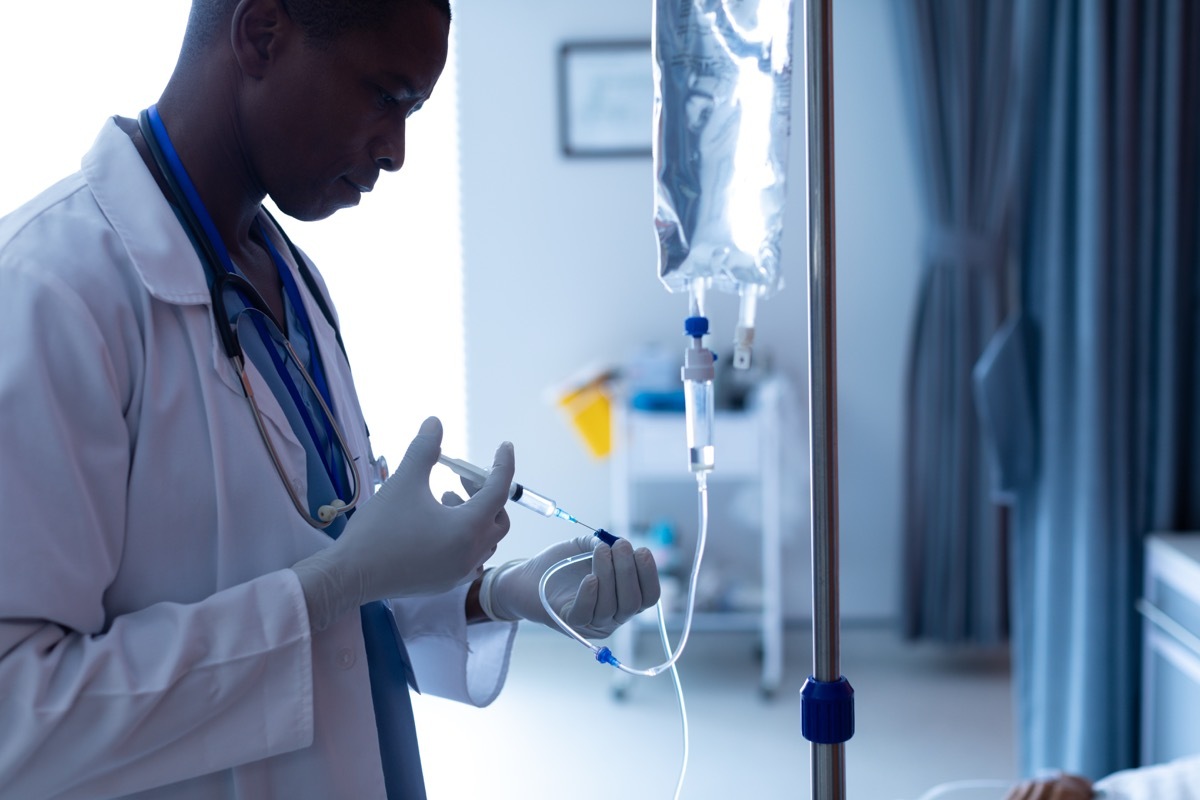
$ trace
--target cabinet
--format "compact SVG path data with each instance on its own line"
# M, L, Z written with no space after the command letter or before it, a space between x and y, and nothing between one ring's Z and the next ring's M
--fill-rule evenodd
M708 543L700 570L701 581L727 600L716 604L698 598L691 637L713 630L752 630L760 635L761 668L760 691L770 697L780 685L783 668L782 536L780 403L781 387L774 379L762 381L751 394L744 411L716 411L714 433L716 465L708 477L710 521ZM664 576L664 603L668 606L667 622L673 645L679 639L699 524L696 479L688 468L684 413L633 409L619 397L614 404L613 498L613 532L643 545L653 503L671 495L670 510L675 523L676 570ZM613 634L612 650L628 665L643 667L663 662L659 638L638 657L639 633L657 629L657 611L651 608ZM722 585L722 566L733 566L714 555L730 548L741 555L757 552L756 568L738 577L736 589ZM735 491L743 499L750 495L756 512L715 529L713 521ZM623 697L632 678L618 671L614 678L614 694ZM686 666L687 650L679 661Z
M1200 726L1195 725L1200 716L1200 533L1176 534L1158 533L1147 538L1145 564L1145 592L1137 607L1143 618L1144 642L1143 647L1142 764L1150 765L1200 753Z

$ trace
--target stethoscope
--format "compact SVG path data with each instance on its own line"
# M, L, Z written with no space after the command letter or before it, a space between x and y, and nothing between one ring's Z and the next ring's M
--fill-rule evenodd
M214 323L225 353L233 365L266 448L295 508L313 527L325 529L340 515L349 513L360 503L361 493L354 459L329 404L328 391L312 335L315 379L305 367L293 347L274 322L268 306L253 285L235 270L221 240L174 148L154 105L138 114L139 129L170 192L172 204L209 277ZM242 313L252 317L260 336L283 349L318 403L329 439L336 443L341 456L340 469L329 462L325 463L337 496L319 507L315 517L310 513L308 504L297 494L267 431L245 368L245 355L237 334L237 323L228 316L225 291L235 291L249 304ZM328 323L344 356L346 351L337 323L304 258L266 209L262 209L288 246L302 280ZM293 280L264 231L262 235L281 273L286 289L294 293L293 305L305 328L312 332ZM371 480L378 487L388 476L388 464L383 457L376 458L371 450L368 430L367 441ZM315 442L317 421L306 411L304 403L298 402L296 406ZM269 343L267 348L281 373L287 369ZM287 377L288 390L298 399L295 388Z

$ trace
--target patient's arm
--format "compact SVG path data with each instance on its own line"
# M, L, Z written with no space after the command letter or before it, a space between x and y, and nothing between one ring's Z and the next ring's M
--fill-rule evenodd
M1094 797L1091 781L1078 775L1064 774L1050 778L1038 779L1023 782L1014 787L1006 796L1005 800L1088 800Z

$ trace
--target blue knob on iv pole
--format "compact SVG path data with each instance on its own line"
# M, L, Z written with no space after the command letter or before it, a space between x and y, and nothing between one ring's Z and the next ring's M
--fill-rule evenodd
M810 675L801 689L801 713L802 735L807 741L818 744L839 744L848 741L854 735L854 714L853 689L844 676L835 681L827 682L819 681Z

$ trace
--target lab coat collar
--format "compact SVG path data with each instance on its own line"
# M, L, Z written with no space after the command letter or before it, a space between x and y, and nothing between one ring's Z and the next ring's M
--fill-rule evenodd
M134 267L149 293L161 301L185 305L210 303L210 297L204 269L186 233L130 138L113 117L107 120L82 163L82 172L98 204L125 246Z
M128 135L117 123L115 116L107 121L82 163L82 172L99 206L120 238L143 285L153 297L170 304L212 306L204 267L184 229ZM303 482L304 470L304 451L276 398L269 391L256 395L260 410L276 433L275 441L283 441L285 470ZM239 380L213 329L211 352L213 368L227 388L238 394L244 393ZM243 366L249 372L258 372L253 363L248 361Z
M183 227L129 137L113 117L106 122L82 163L82 172L97 202L121 239L143 284L151 295L165 302L185 305L212 304L204 267ZM335 329L329 325L314 298L305 290L302 294L307 313L317 333L322 353L337 345ZM258 216L298 284L305 287L286 241L264 212Z
M181 305L212 305L205 270L185 230L131 140L113 117L106 121L82 164L82 173L103 213L120 237L134 267L147 291L160 301ZM340 377L332 382L336 412L354 455L366 453L365 438L360 439L361 411L349 389L349 370L338 343L336 331L329 323L309 291L300 291L326 367ZM275 398L269 392L259 399L260 409L286 442L288 471L298 477L303 476L303 449ZM214 332L212 352L213 367L227 388L240 394L242 387ZM304 286L291 253L280 233L263 214L264 226L298 283ZM313 271L320 292L325 290L318 274ZM360 469L360 480L367 480L367 474ZM253 364L247 363L245 369L254 370ZM355 417L358 424L346 424Z

